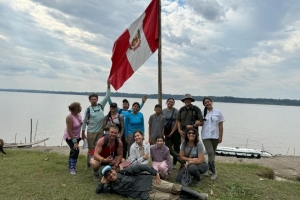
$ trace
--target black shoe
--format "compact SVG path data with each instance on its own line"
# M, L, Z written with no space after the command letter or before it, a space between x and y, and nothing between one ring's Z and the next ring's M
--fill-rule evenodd
M197 181L196 179L195 185L199 187L202 185L202 179L198 179Z
M187 187L182 186L181 189L181 191L180 196L191 197L191 199L195 198L195 197L201 200L205 200L208 199L208 194L206 193L199 193L191 189L190 189Z

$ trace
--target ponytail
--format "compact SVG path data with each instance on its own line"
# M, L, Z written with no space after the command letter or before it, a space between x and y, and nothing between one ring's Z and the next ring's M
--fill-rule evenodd
M206 117L205 119L207 112L207 108L205 106L204 111L204 119L202 120L206 121Z

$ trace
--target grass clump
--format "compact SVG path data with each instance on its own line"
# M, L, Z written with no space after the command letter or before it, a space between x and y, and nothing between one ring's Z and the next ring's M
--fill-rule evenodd
M112 200L127 199L117 195L107 194L96 195L94 191L97 185L92 179L92 173L90 169L85 169L86 157L81 154L79 158L77 168L79 170L75 176L70 175L67 166L68 156L54 153L47 153L31 151L17 150L7 150L7 155L0 155L0 180L1 200L20 199L28 199L32 200L49 199L53 200L94 199ZM203 177L203 182L201 187L197 187L191 183L191 188L200 192L204 192L209 194L209 199L230 200L247 199L251 200L256 199L262 200L269 199L300 199L300 182L280 182L273 180L274 174L273 169L251 164L242 164L216 163L218 173L218 177L216 181L211 181L209 177ZM178 169L173 171L169 181L174 182Z

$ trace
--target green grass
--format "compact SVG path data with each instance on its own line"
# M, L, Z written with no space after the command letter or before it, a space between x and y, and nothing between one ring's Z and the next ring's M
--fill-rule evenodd
M64 200L83 199L107 199L114 200L125 199L120 196L114 195L98 195L94 192L97 185L92 179L92 174L90 169L85 170L85 163L86 159L82 154L79 158L77 167L79 171L76 176L70 176L67 167L67 162L68 156L51 153L47 153L19 150L6 150L6 155L0 154L0 196L1 200L12 199L60 199ZM200 189L191 185L192 188L198 191L213 194L209 196L209 199L229 199L236 200L259 199L263 200L268 199L300 199L300 182L280 182L273 180L274 174L273 169L251 164L239 164L217 163L218 177L214 182L210 181L209 177L203 177L203 183ZM174 183L177 170L172 173L170 181Z

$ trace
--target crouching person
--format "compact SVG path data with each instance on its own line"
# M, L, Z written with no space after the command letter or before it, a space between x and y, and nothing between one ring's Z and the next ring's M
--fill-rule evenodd
M154 200L170 199L174 200L187 199L207 199L209 194L203 193L199 193L192 190L186 187L176 184L161 180L159 174L154 168L147 165L141 164L136 164L138 165L130 166L125 168L119 172L116 172L116 170L109 166L105 166L102 170L102 178L96 189L96 194L105 193L114 193L135 199L144 199L142 200L150 199Z
M109 127L109 132L108 134L101 137L98 141L96 145L95 150L91 159L90 158L91 169L92 167L94 177L92 178L96 181L99 181L99 168L102 166L108 165L112 167L113 169L117 169L117 168L122 161L123 147L123 145L121 141L117 138L118 132L118 127L113 125Z
M172 166L170 160L170 153L169 149L164 143L164 137L162 136L157 136L153 142L155 142L155 144L150 146L150 151L152 159L152 167L157 170L160 175L161 178L165 180L167 180L168 179L170 175L172 170Z

